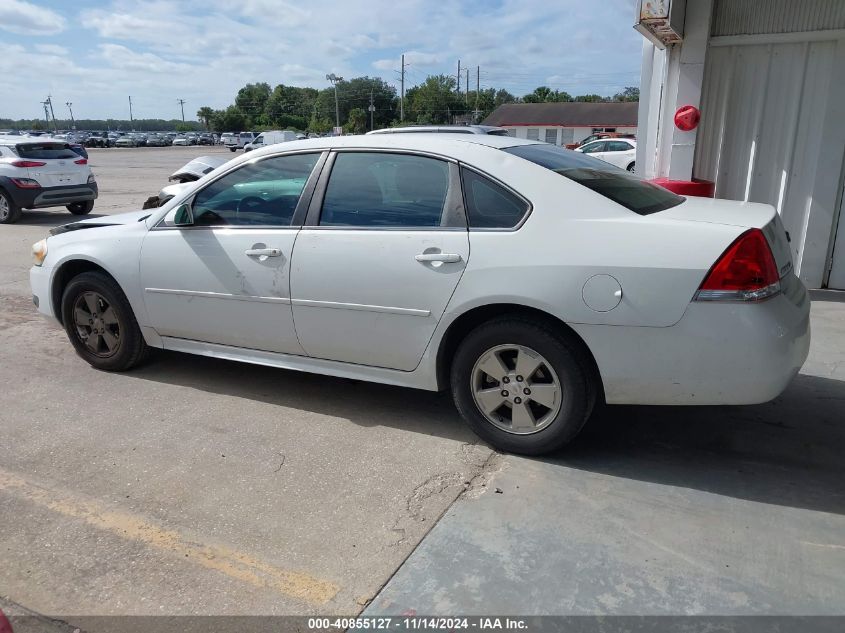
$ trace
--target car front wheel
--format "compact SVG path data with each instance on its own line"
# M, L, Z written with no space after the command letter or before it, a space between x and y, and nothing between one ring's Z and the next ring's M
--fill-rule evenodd
M94 206L94 201L85 201L83 202L78 202L67 205L66 207L69 212L75 215L85 215L89 213L93 210Z
M61 306L64 327L72 344L79 355L95 368L108 371L124 371L142 362L147 353L147 347L130 305L123 292L114 280L105 274L97 272L87 272L74 277L64 291Z
M496 448L508 452L537 455L554 451L572 440L582 428L590 414L597 393L589 363L580 348L542 322L515 316L493 320L481 325L470 333L459 346L452 363L451 386L458 411L477 434Z
M0 224L9 224L17 222L20 218L21 214L21 208L15 204L11 196L4 191L0 190Z

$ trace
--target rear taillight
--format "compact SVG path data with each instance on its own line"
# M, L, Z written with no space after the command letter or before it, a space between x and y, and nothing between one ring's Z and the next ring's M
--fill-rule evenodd
M88 162L88 160L84 158L81 158L74 161L74 163L78 165L86 165Z
M45 166L46 164L45 162L26 160L18 160L11 163L14 167L23 167L27 168Z
M740 235L722 255L708 273L693 300L702 301L759 301L770 297L780 292L780 284L777 267L770 247L766 238L760 229L751 229Z

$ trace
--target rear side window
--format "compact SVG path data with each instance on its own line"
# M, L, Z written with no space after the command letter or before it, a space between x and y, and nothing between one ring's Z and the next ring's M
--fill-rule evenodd
M468 220L470 229L487 228L512 228L518 225L529 210L528 203L495 182L469 169L462 168L461 174Z
M555 172L586 187L640 215L647 215L669 209L682 203L684 198L656 185L645 181L631 173L584 154L545 144L539 145L524 145L506 148L503 151L525 159Z
M634 149L631 145L626 142L622 141L607 141L607 151L615 152L618 151L628 151Z
M383 227L440 227L449 186L449 164L441 160L420 156L385 153L342 153L337 154L329 179L323 203L320 226Z
M17 144L16 151L20 158L31 159L73 159L77 158L77 154L66 144L62 143L39 143Z

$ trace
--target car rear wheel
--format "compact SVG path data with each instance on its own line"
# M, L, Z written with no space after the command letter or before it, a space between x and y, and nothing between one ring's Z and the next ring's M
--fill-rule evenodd
M451 384L456 407L468 424L477 434L496 448L508 452L537 455L554 451L572 440L582 428L590 414L597 393L588 361L578 346L539 321L513 316L490 321L474 329L461 343L452 362Z
M108 371L122 371L132 368L144 360L148 349L128 301L119 286L107 275L97 272L87 272L79 275L71 280L63 294L61 306L64 327L72 344L79 355L95 368Z
M94 201L86 201L84 202L78 202L67 205L66 207L69 212L75 215L85 215L89 213L93 210L94 206Z
M15 204L11 197L4 191L0 190L0 224L9 224L17 222L20 218L21 214L21 208Z
M635 172L635 162L631 162L627 167L627 171L632 172L632 173Z

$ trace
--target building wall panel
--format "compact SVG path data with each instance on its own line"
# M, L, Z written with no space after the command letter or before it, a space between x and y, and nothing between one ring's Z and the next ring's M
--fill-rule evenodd
M798 43L753 44L711 47L708 57L702 96L702 119L696 148L695 177L716 181L716 197L767 203L775 205L792 237L793 259L804 280L817 287L821 284L827 243L820 244L830 226L827 217L835 204L838 179L819 179L820 169L832 161L838 170L842 163L842 152L830 147L828 140L840 134L845 124L829 116L835 96L831 91L838 77L845 78L845 69L836 69L837 41L810 41ZM826 121L831 121L836 130L825 128ZM811 217L814 209L818 220Z
M841 0L716 0L711 28L711 36L728 36L732 35L788 33L838 29L845 29L845 2Z

